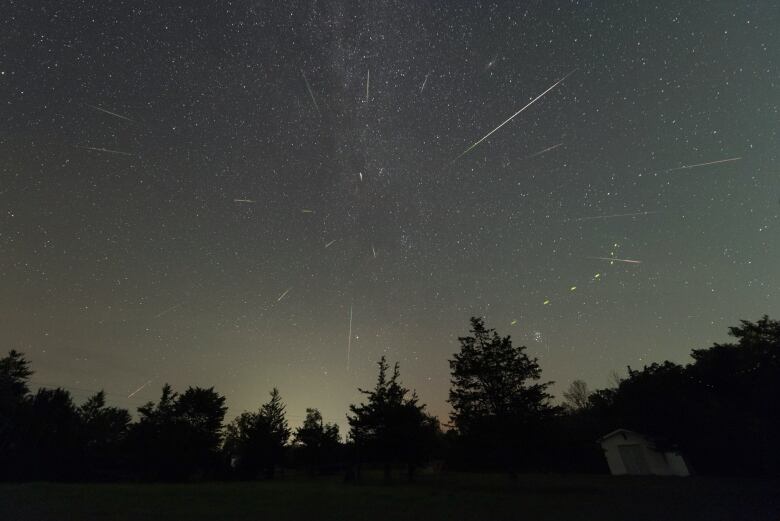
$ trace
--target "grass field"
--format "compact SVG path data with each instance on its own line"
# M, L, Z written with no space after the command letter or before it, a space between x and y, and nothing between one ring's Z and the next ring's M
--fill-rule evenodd
M9 521L82 520L290 520L294 519L329 520L468 520L473 521L514 519L535 520L744 520L780 520L780 485L778 481L697 477L688 479L593 476L527 475L512 481L501 475L448 474L438 477L425 477L413 484L399 482L386 485L372 479L359 485L342 483L339 479L284 479L271 482L175 484L69 484L37 483L0 485L0 519Z

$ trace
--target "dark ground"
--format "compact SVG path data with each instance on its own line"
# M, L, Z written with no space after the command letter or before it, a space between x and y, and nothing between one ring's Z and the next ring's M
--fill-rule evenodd
M725 520L780 520L780 482L775 480L724 478L670 478L557 475L524 475L513 482L503 475L448 474L422 477L414 484L398 482L386 486L377 479L369 479L361 485L345 484L336 478L308 479L288 478L271 482L172 484L71 484L37 483L0 485L0 519L12 521L35 520L246 520L271 519L278 521L292 519L333 520L468 520L472 521L512 519L543 520Z

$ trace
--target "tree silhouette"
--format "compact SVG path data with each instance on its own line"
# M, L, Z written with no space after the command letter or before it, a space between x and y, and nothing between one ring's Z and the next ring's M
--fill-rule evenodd
M24 427L24 449L28 472L37 479L71 479L81 476L81 464L82 448L80 426L80 418L69 391L60 388L48 389L41 388L33 396L28 410L29 414L23 421Z
M520 465L537 470L602 470L605 462L593 441L603 434L621 426L651 435L660 450L680 450L698 473L767 475L780 474L780 451L776 443L780 431L780 367L780 323L765 316L756 322L745 321L729 330L734 342L693 350L691 363L683 365L667 361L629 369L626 378L616 378L612 387L590 392L582 381L575 381L563 395L568 404L565 414L549 405L548 383L540 383L541 371L537 361L474 317L470 335L460 338L461 349L450 361L452 384L449 397L455 429L444 435L415 394L401 385L398 363L392 369L382 356L374 389L360 390L366 401L349 407L350 442L356 450L356 461L380 464L388 477L394 464L406 464L410 476L429 457L440 439L447 439L449 462L477 468L502 464L514 473ZM99 391L77 408L69 392L61 388L30 391L31 366L21 353L12 351L0 360L0 479L98 479L133 478L181 480L216 476L222 454L231 460L238 476L254 479L263 471L271 478L285 455L290 433L281 396L276 388L258 411L241 414L223 431L226 399L211 388L190 387L180 396L166 383L158 400L138 407L139 419L134 424L126 410L106 405L106 393ZM317 409L307 409L306 419L296 431L295 449L310 470L324 470L342 454L337 425L325 423Z
M7 356L0 359L0 478L18 475L19 467L22 463L22 443L24 439L24 429L20 418L28 416L27 410L29 406L30 391L28 385L29 379L33 372L30 368L29 363L20 352L11 350Z
M6 400L20 401L29 395L28 381L33 372L30 368L29 363L19 351L11 350L7 356L0 359L0 401L0 405L5 405Z
M220 395L212 388L189 387L176 401L175 410L177 421L182 423L186 430L185 438L181 440L180 450L185 453L190 465L199 473L213 473L218 465L223 432L223 422L227 409L225 405L225 397Z
M658 447L664 450L679 449L697 472L712 474L730 474L763 475L780 473L780 454L775 441L780 435L780 402L769 398L780 395L780 323L765 316L757 322L742 321L740 326L729 328L730 335L737 339L737 343L715 344L710 348L692 350L693 362L684 366L667 361L648 365L639 370L628 368L628 376L620 381L616 388L600 390L590 396L587 418L600 424L604 432L620 427L638 430L654 437Z
M319 410L311 408L306 408L306 415L303 425L296 430L295 440L304 464L312 471L320 471L333 464L338 456L340 445L340 438L338 425L329 423L325 424Z
M212 472L217 462L222 430L222 422L227 409L224 404L225 399L212 389L190 388L181 396L174 392L169 384L164 384L159 402L150 402L139 408L140 420L131 430L132 444L142 465L142 470L159 479L182 479L196 477Z
M410 479L416 467L426 460L433 448L438 430L438 421L426 413L424 404L419 404L418 396L402 386L399 380L400 376L398 363L395 364L392 375L387 378L388 364L384 356L378 361L379 371L376 387L372 390L359 389L367 398L366 403L349 406L353 416L348 416L351 437L358 452L359 462L365 460L378 462L383 466L386 480L390 478L392 463L406 463Z
M685 367L669 361L647 365L640 370L628 368L628 377L622 380L615 392L607 395L610 400L608 412L620 426L654 436L659 444L659 448L672 449L675 441L683 440L691 418L698 408L697 390L686 371Z
M105 397L105 392L101 390L89 398L79 409L79 413L83 422L86 435L85 440L89 447L105 447L119 444L122 440L131 421L131 418L127 410L115 407L106 406Z
M589 404L590 393L585 382L581 380L574 380L570 385L567 391L563 393L566 408L572 411L578 411L586 408Z
M260 411L256 413L245 412L238 416L227 428L224 449L233 466L241 477L245 479L255 478L262 469L268 478L274 478L277 465L282 462L284 451L291 434L285 415L285 408L278 389L274 388L271 392L271 399L261 406Z
M256 478L263 463L263 456L262 435L260 426L259 413L244 412L227 425L223 450L231 466L241 478L246 479Z
M132 420L127 410L115 407L106 406L105 399L105 394L102 390L89 398L78 410L81 420L82 440L85 457L83 464L93 476L117 468L122 462L122 449Z
M541 369L536 360L527 356L524 346L514 347L509 336L501 338L493 329L488 329L481 318L471 317L471 336L460 337L461 350L450 361L452 387L449 394L449 401L453 409L452 420L472 454L477 454L480 446L486 449L483 459L502 462L513 473L518 461L519 451L524 445L526 459L531 456L533 446L540 441L543 422L551 417L556 410L548 403L551 397L547 392L548 383L533 383L541 378Z
M702 471L715 472L727 468L733 473L742 474L780 475L780 450L776 442L780 437L780 401L775 398L780 395L780 322L769 319L766 315L756 322L741 321L741 325L729 328L729 334L736 339L736 343L716 344L707 349L695 349L691 355L694 361L686 370L690 380L698 389L698 407L685 443L687 451L694 460L696 468ZM696 439L693 429L706 432L704 439Z
M283 403L278 389L274 387L270 394L272 398L260 408L260 419L266 439L267 469L269 477L273 478L275 474L275 468L282 461L285 448L290 438L291 432L286 419L285 411L286 407Z
M170 385L166 383L163 387L159 401L155 403L151 401L138 408L139 420L131 428L129 436L131 450L133 454L132 460L137 468L146 477L154 479L182 479L186 477L185 462L179 448L184 430L176 419L175 406L178 394L174 392Z

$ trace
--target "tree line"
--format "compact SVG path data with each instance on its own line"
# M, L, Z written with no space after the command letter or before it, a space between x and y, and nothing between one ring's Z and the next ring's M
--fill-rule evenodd
M780 323L765 316L756 322L743 321L729 331L735 342L692 350L690 363L683 365L667 361L629 370L624 378L615 377L612 386L590 392L584 382L575 380L563 395L563 405L555 404L537 359L529 356L524 346L514 346L509 336L502 337L479 318L472 318L469 334L459 338L460 348L449 361L451 374L449 429L444 430L416 394L401 384L400 367L381 357L375 387L360 391L365 400L349 406L347 436L343 441L337 424L326 423L317 408L308 408L302 425L293 430L286 419L286 407L277 388L255 412L244 412L226 424L226 399L212 388L190 387L180 394L164 384L159 400L139 407L135 422L127 410L107 405L104 391L99 391L78 406L65 388L30 390L31 365L21 352L13 351L0 360L0 478L7 480L122 480L271 479L290 469L314 474L343 473L346 479L359 480L365 468L381 470L387 479L401 470L409 479L428 464L455 470L501 470L513 476L520 472L607 472L597 438L617 428L633 429L652 437L660 449L681 451L694 472L703 474L780 475L780 400Z

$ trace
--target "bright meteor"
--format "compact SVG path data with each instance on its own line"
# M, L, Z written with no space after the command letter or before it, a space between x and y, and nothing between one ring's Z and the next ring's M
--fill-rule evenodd
M629 259L625 259L610 257L588 257L586 258L592 259L610 261L614 261L626 263L637 264L641 264L642 261Z
M349 323L348 340L346 358L346 371L349 372L350 366L351 347L352 333L352 328L353 308L352 303L350 306Z
M556 87L577 70L575 69L556 82L507 119L483 137L468 148L458 156L451 161L453 163L471 151L488 138L494 133L532 105L541 98Z
M280 302L289 292L292 288L289 288L286 290L278 297L277 302Z
M103 148L83 146L78 146L78 148L100 152L110 153L115 154L129 156L133 156L133 154L121 151L114 150Z
M142 390L147 386L153 382L150 380L149 380L141 386L127 396L127 398L131 398L136 394Z
M94 105L88 104L85 103L85 105L95 110L97 110L108 114L118 118L132 122L136 122L135 121L127 117L110 111Z
M686 165L668 170L669 171L673 171L701 167L723 163L737 161L743 159L740 157L736 157L730 158L720 160L701 163L690 165Z

